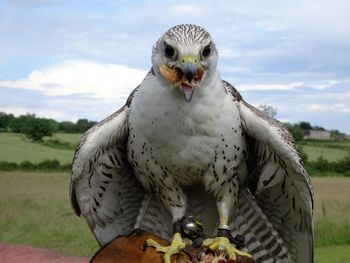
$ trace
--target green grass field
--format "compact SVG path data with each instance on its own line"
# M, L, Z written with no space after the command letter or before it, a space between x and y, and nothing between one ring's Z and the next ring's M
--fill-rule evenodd
M12 172L0 172L0 242L19 244L29 244L50 249L72 255L85 256L92 256L98 247L84 220L75 216L70 206L68 194L69 173L34 173ZM350 262L350 191L350 178L317 178L313 178L316 197L315 217L316 227L316 263L337 263Z
M24 135L20 134L10 133L0 133L0 160L2 161L19 163L23 161L29 161L33 163L38 163L46 159L52 160L57 159L62 164L66 164L71 163L73 157L74 151L72 150L61 149L57 149L50 147L42 145L39 143L35 143L27 139ZM57 136L63 138L67 140L80 139L74 134L72 137L70 134L66 134L62 135L58 134Z
M49 137L44 137L44 140L49 140L47 139L54 140L56 139L62 142L67 142L75 145L78 144L82 136L82 134L76 133L71 134L67 133L55 133L53 136Z
M340 149L350 152L350 140L336 141L331 140L325 141L315 141L311 140L309 141L302 141L301 144L305 145L321 147L325 148Z
M34 173L12 172L0 172L0 242L19 244L29 244L61 252L72 255L87 256L91 256L98 247L84 220L76 216L70 206L68 193L69 177L68 173Z
M317 161L318 157L322 157L330 161L337 161L349 155L350 153L350 140L345 140L347 141L304 141L299 143L298 146L299 147L301 146L303 150L308 156L308 160L311 161Z
M312 179L316 198L315 203L315 224L316 246L320 247L334 245L350 245L350 194L349 190L350 186L350 178L338 177L313 177Z
M327 148L326 147L310 146L307 145L302 147L304 152L306 153L308 157L308 161L317 161L317 159L321 157L328 160L329 161L337 161L347 156L350 152L346 150L341 149Z
M31 142L30 140L26 139L24 135L12 133L0 133L0 161L14 162L19 163L26 160L36 163L40 162L46 159L55 159L59 160L61 164L66 164L72 161L74 150L74 145L77 145L82 135L83 134L71 134L59 133L55 134L51 137L45 137L44 140L58 140L63 143L69 143L72 145L71 149L61 149L48 146L38 143ZM308 161L316 161L320 156L330 161L336 161L341 159L350 154L350 141L326 141L322 142L318 141L304 141L299 144L298 147L302 147L303 151L308 155Z
M336 246L322 247L316 248L315 261L317 263L349 263L350 261L350 245L344 245L342 246Z

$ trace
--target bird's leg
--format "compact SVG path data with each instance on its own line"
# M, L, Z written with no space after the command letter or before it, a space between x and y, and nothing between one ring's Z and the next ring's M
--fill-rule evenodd
M157 243L155 240L151 239L147 239L146 242L147 246L150 246L155 248L157 252L161 252L165 253L164 256L164 262L166 263L170 263L171 261L171 256L175 254L178 254L186 245L181 236L181 220L179 219L174 223L173 228L173 238L171 244L168 246L163 246Z
M236 207L237 203L238 184L237 177L234 177L223 187L217 202L217 206L220 218L220 223L218 227L218 233L216 238L212 238L204 240L202 244L209 247L210 249L214 251L218 249L226 251L228 255L229 259L235 260L237 255L246 256L251 257L251 255L237 249L243 246L242 241L242 239L240 243L239 237L233 238L228 224L230 216Z
M157 252L161 252L165 253L164 256L164 263L171 263L171 256L180 252L186 245L186 244L182 238L181 234L182 224L181 219L184 215L186 210L186 197L179 186L173 184L176 192L176 196L174 191L165 193L164 194L170 198L168 199L162 200L164 204L168 209L171 213L173 217L173 237L170 246L163 246L159 244L155 240L151 239L146 240L147 245L155 248ZM170 202L165 201L170 199Z
M228 225L227 226L222 225L218 227L218 233L216 238L213 238L204 240L202 244L209 247L210 249L214 251L218 249L221 250L225 250L228 255L229 259L231 259L236 260L236 256L238 255L243 256L250 257L252 256L248 253L241 251L234 245L238 240L234 239L228 226Z

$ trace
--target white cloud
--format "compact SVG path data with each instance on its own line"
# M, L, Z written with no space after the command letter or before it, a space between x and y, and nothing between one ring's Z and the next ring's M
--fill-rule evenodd
M317 112L325 112L346 113L350 113L350 105L349 105L345 103L340 103L322 104L318 104L314 103L310 105L309 104L308 108L310 111Z
M36 70L29 74L29 76L23 79L13 80L6 80L0 81L0 86L11 88L16 88L34 90L39 91L48 96L60 96L78 94L84 94L96 98L105 99L109 100L113 99L126 97L129 93L141 83L147 72L143 70L127 67L123 65L109 64L104 64L90 61L78 60L70 60L57 65L40 70Z
M233 49L225 47L223 47L218 50L219 54L219 57L226 58L232 58L239 57L238 52L237 50L236 53Z
M24 115L28 113L29 113L33 112L29 110L28 109L27 107L15 106L3 106L2 104L1 109L2 112L11 113L15 115L15 116Z
M177 5L173 5L168 8L169 13L176 16L178 15L183 16L196 17L201 16L205 14L206 10L203 5L189 4L179 4Z
M71 115L67 112L63 111L59 111L55 109L47 109L47 108L43 110L43 108L39 106L40 107L32 106L28 106L24 105L26 106L1 106L1 111L4 112L17 116L36 113L35 114L39 117L50 118L57 120L67 120L71 118Z
M326 81L312 82L307 85L309 85L313 88L316 89L320 89L320 90L328 88L334 85L343 82L341 81L333 80L330 80Z
M303 84L300 82L293 82L291 83L255 83L239 84L237 85L238 89L243 91L254 90L290 90L301 86Z
M238 84L237 87L241 90L245 91L254 90L291 90L299 88L304 88L306 87L314 89L321 90L328 88L331 88L332 86L342 82L344 81L328 80L322 80L320 81L308 81L298 82L276 83L252 83Z
M324 105L318 104L310 104L308 108L309 110L314 111L321 111L325 109Z
M276 20L276 23L280 22L288 24L290 28L296 28L299 32L303 32L307 35L316 38L331 39L329 38L349 41L350 37L348 24L349 22L348 11L350 7L350 2L346 0L337 0L333 1L319 0L310 0L308 1L302 1L293 5L293 4L286 8L281 9L278 17L279 21Z
M235 66L221 65L219 65L219 72L224 75L222 76L228 77L233 73L246 73L244 74L250 73L250 70L248 68Z

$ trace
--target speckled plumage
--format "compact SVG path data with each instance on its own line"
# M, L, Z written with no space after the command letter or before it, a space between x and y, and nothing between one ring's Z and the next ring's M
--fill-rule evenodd
M313 197L311 183L290 135L279 122L268 117L245 101L235 88L221 79L216 69L217 53L215 46L208 32L200 27L192 25L181 25L172 28L163 35L153 48L152 69L140 85L131 95L123 108L88 131L77 148L72 169L71 200L77 214L83 214L98 241L103 244L115 236L126 233L137 226L169 238L169 224L188 213L206 219L212 216L211 231L222 220L230 224L231 230L246 235L246 247L259 262L311 262L313 258L313 230L312 219ZM207 58L201 58L201 65L206 71L190 102L186 101L178 88L170 86L160 74L158 67L166 62L169 67L176 62L164 58L164 42L175 46L179 55L200 54L205 46L210 45L212 54ZM204 192L200 192L198 185L204 185ZM197 197L193 197L193 192L198 190ZM211 199L213 203L202 202ZM160 211L154 212L158 206Z
M214 194L218 200L229 198L231 203L235 203L238 192L238 178L237 171L244 157L245 147L245 142L242 135L239 112L232 99L228 97L221 82L214 81L220 85L210 86L206 89L198 89L191 103L187 103L181 96L177 97L170 92L161 92L165 88L158 84L156 76L149 75L144 81L144 87L135 94L130 109L129 122L130 132L128 154L129 158L138 178L146 188L157 194L170 211L186 206L186 198L181 190L181 185L190 185L196 183L203 183L208 191ZM154 100L149 94L158 94L158 99ZM174 220L184 215L180 213ZM212 100L213 96L218 100ZM232 213L234 209L227 211Z

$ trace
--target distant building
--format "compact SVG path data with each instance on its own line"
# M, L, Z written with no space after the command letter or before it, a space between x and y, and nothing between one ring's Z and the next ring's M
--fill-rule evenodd
M307 140L330 140L331 138L331 132L326 130L315 130L311 129L309 130L305 130L304 135L304 139Z

